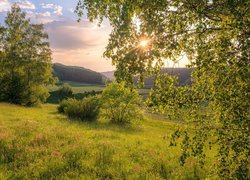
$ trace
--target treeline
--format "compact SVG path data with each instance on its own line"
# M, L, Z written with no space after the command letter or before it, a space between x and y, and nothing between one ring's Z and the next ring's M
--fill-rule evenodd
M195 68L164 68L159 72L162 74L167 73L172 76L177 76L178 78L178 84L181 86L187 85L191 84L191 74L194 69ZM154 86L155 76L153 76L144 79L144 87L147 88L152 88L150 87ZM113 80L115 79L114 75L114 71L109 71L107 72L103 72L102 74L106 76L108 79ZM135 76L134 81L135 84L137 84L139 77L140 76Z
M181 86L187 85L191 84L191 74L194 69L195 68L163 68L160 73L163 74L168 73L169 75L178 77L178 84ZM145 78L144 81L144 87L147 88L152 88L150 87L154 86L155 76L151 76L153 77ZM139 76L136 76L134 80L134 83L137 84Z
M56 63L54 64L53 65L53 72L54 76L59 77L57 78L61 81L70 81L82 83L93 84L99 84L103 85L107 79L106 77L99 73L82 67L72 66L67 66L62 64Z
M26 18L26 14L22 12L20 8L13 4L12 10L7 15L4 26L0 25L0 101L4 101L17 104L28 105L32 105L41 102L45 102L49 94L46 85L47 85L53 82L51 56L51 51L49 47L48 36L44 31L44 28L42 24L31 24L29 19Z

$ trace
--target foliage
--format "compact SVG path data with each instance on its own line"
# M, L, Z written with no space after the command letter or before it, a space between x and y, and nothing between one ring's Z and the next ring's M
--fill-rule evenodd
M90 96L92 97L87 97L81 100L71 99L63 100L58 107L58 111L61 113L65 113L69 118L75 119L79 119L83 121L91 121L96 119L99 113L100 105L100 100L99 96Z
M217 174L224 179L232 178L245 179L249 176L249 116L249 98L250 66L249 60L250 44L249 13L250 0L239 1L225 0L214 1L204 0L176 0L172 1L160 0L143 0L137 1L121 0L79 0L77 11L79 16L83 16L83 9L88 9L88 16L91 21L98 19L102 21L104 17L108 18L113 29L110 35L109 43L104 54L107 58L111 58L117 69L116 75L118 80L124 80L131 83L134 75L138 74L144 76L151 73L155 69L160 69L165 59L176 61L182 55L186 56L191 62L190 66L197 67L193 73L193 86L182 95L186 105L187 121L189 130L183 130L183 150L182 162L190 156L194 156L204 161L205 157L204 149L212 143L219 149L218 156L219 163L215 163ZM167 86L170 96L162 93L163 97L156 97L156 101L152 100L154 108L162 109L162 104L169 108L173 105L171 92L178 90L173 85L174 91ZM142 48L138 45L142 38L151 40L147 48ZM161 90L154 91L152 95L157 96L157 91L164 92L165 86L158 86ZM171 98L162 103L157 101L164 99L166 95ZM196 136L191 136L189 132L194 128ZM213 142L209 140L210 135L214 137Z
M141 103L141 99L138 92L134 89L133 89L126 87L124 82L119 83L115 82L114 82L107 85L102 94L102 115L106 118L110 120L111 122L121 124L130 124L137 121L142 119Z
M53 82L51 58L51 52L48 41L48 35L44 31L43 25L37 24L31 24L30 20L26 19L25 13L22 13L20 8L14 5L5 19L5 25L2 27L0 26L1 33L0 38L0 76L0 100L18 104L31 105L41 102L45 102L45 101L49 95L47 90L46 85Z
M58 90L58 86L54 87L51 88L50 95L46 102L48 103L57 104L61 102L63 100L69 98L73 98L79 100L80 100L86 97L90 96L94 96L102 93L102 91L101 90L105 87L100 87L91 85L87 86L89 85L80 86L82 85L76 85L72 86L70 83L69 87L72 91L73 94L69 93L61 92L62 87L61 86ZM97 90L92 90L95 89ZM71 90L66 90L69 91ZM67 94L69 95L66 95Z
M151 89L150 94L150 98L147 99L146 103L149 108L154 111L157 112L167 115L169 119L174 120L185 121L187 108L188 108L188 101L192 96L193 98L193 92L191 91L189 86L179 86L178 83L178 78L175 76L169 76L171 75L164 73L166 74L161 74L157 77L154 85L154 89Z
M63 86L58 90L59 92L60 97L62 97L62 99L69 98L67 97L72 97L73 93L73 91L70 85L69 87L69 84L63 84Z
M65 99L61 101L57 108L58 112L61 113L65 113L66 108L70 106L70 105L76 103L74 102L78 102L78 100L71 98L67 99Z

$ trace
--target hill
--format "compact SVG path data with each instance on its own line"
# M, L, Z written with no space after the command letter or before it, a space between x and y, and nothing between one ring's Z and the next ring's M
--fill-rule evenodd
M213 159L205 163L205 166L201 169L197 167L195 158L190 158L187 164L182 167L179 163L179 159L181 152L181 146L173 147L169 146L171 135L177 127L183 125L176 122L170 122L150 114L146 115L147 119L139 126L119 126L111 124L102 119L92 123L72 121L62 115L58 114L55 105L47 104L40 107L34 107L30 108L7 104L0 103L0 179L205 179L207 175L212 179L217 179L206 172L213 166Z
M115 80L114 72L116 71L108 71L106 72L102 72L103 75L107 78L112 81Z
M94 84L103 85L107 79L105 76L100 73L87 69L82 67L74 66L67 66L62 64L56 63L54 64L53 65L53 72L54 76L58 77L60 81L70 81L74 82L90 84Z
M193 70L193 68L165 68L161 70L161 73L165 73L166 72L171 75L176 76L178 76L179 80L179 84L182 85L186 85L191 83L191 74ZM146 88L149 88L153 86L154 84L154 77L149 77L151 78L146 78L144 82ZM109 71L107 72L103 72L101 73L109 79L113 80L115 79L114 75L114 71ZM137 82L138 78L138 76L136 76L134 80L135 84Z

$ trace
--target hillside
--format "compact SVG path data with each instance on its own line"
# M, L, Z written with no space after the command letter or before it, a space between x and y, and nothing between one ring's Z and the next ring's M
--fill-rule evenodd
M207 176L213 179L217 178L206 173L212 165L213 161L206 162L202 170L196 164L196 159L189 159L187 164L183 166L179 165L179 160L181 149L179 146L175 147L170 147L169 142L171 135L180 124L173 122L169 122L151 114L146 115L147 119L138 126L121 127L109 123L103 119L99 119L97 123L78 122L70 120L64 116L57 113L56 106L48 104L37 107L30 108L7 104L0 103L0 179L177 179L203 179Z
M94 84L103 85L107 79L105 76L100 73L87 69L82 67L74 66L67 66L62 64L56 63L54 64L53 65L53 72L54 76L58 77L60 81L70 81L74 82L90 84Z
M165 73L166 72L171 75L176 76L178 76L179 80L179 84L182 85L190 84L191 82L191 73L193 70L193 68L187 69L189 68L165 68L161 70L161 73ZM154 83L154 77L149 77L151 78L146 78L144 82L145 83L145 87L148 88L152 87ZM103 75L112 80L115 79L114 75L114 71L109 71L107 72L102 72ZM136 83L138 79L138 76L136 76L134 82Z
M103 75L107 78L112 81L115 80L114 72L116 71L108 71L106 72L102 72Z

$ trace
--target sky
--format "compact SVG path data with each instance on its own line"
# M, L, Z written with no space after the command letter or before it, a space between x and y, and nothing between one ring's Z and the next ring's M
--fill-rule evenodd
M102 72L115 70L115 67L111 65L111 60L108 60L102 57L103 53L108 42L109 35L111 31L108 21L104 21L100 28L96 23L91 23L86 17L86 12L80 23L77 22L78 16L73 12L77 4L78 0L0 0L0 24L3 24L7 13L10 9L13 3L17 3L22 10L26 13L28 18L30 18L32 23L44 23L45 31L48 33L49 37L50 46L52 50L52 55L53 61L67 65L81 66L98 72ZM174 65L171 61L166 61L165 67L183 67L189 62L185 56L179 63Z
M17 3L22 10L27 13L27 17L30 18L32 23L43 23L46 31L49 36L49 40L53 55L52 53L53 62L58 62L67 65L81 66L93 70L100 72L113 70L116 68L111 65L111 61L102 57L102 55L108 42L108 38L111 31L110 26L106 20L99 28L96 23L89 22L85 16L80 23L77 22L78 16L73 12L77 4L78 0L0 0L0 22L3 26L4 19L7 13L13 3Z

